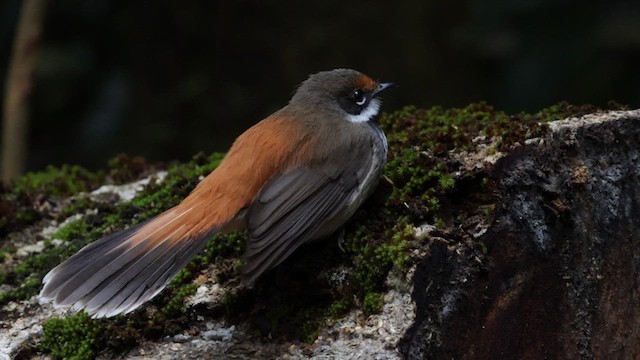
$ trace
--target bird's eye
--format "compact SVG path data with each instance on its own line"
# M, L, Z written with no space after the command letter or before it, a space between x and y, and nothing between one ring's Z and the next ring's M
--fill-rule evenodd
M363 91L360 89L356 89L353 93L353 98L355 101L356 105L361 106L365 104L367 100L367 98L365 95L364 91Z

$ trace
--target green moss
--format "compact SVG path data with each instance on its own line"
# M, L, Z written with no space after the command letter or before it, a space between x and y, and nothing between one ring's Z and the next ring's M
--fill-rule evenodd
M76 252L85 245L133 223L139 222L159 213L176 204L190 192L198 181L198 176L205 175L218 165L223 155L218 153L209 156L198 155L190 162L171 166L164 182L151 184L133 200L131 204L122 204L115 206L100 206L93 201L80 199L65 208L62 213L68 216L98 207L101 211L96 215L89 215L74 221L59 229L52 237L68 241L64 244L56 247L51 247L45 252L27 258L15 267L0 271L0 279L4 279L8 285L16 285L14 289L0 293L0 305L10 301L28 299L39 291L40 284L33 284L34 280L39 282L46 272ZM34 191L38 191L54 196L68 195L76 191L90 191L90 182L99 177L77 167L65 166L59 169L51 167L49 172L31 173L18 180L14 189L15 193ZM169 293L169 299L178 298L188 291L177 288L179 294L175 296ZM24 281L29 278L34 279L28 282L29 286L24 286ZM200 268L205 267L205 262L200 261ZM51 187L46 186L47 181L53 182ZM218 248L225 247L219 244Z
M88 243L101 237L107 228L108 230L114 223L105 220L113 218L106 216L91 215L84 218L74 221L59 229L52 237L58 239L67 240L64 244L57 246L48 245L44 252L26 257L18 265L4 269L0 273L0 278L9 285L19 285L18 290L11 290L9 294L0 295L0 306L8 301L28 299L39 291L40 281L49 270L72 255ZM29 284L34 286L24 286L25 280L29 278L34 279ZM122 227L122 220L117 224Z
M347 313L353 304L349 299L343 298L339 298L332 303L327 310L327 315L333 318L337 318Z
M385 278L393 268L403 271L411 261L412 243L416 241L413 237L413 227L425 223L430 223L443 230L463 223L472 214L489 217L492 209L488 175L462 171L458 160L453 159L453 154L475 149L478 143L489 145L492 153L508 151L528 138L542 136L547 130L545 123L572 115L580 115L596 111L593 107L576 107L563 103L556 105L532 115L524 114L509 115L481 101L462 108L445 109L439 106L424 110L409 106L392 113L383 115L379 122L389 138L389 158L384 174L393 184L393 189L384 204L370 210L370 218L359 222L347 235L346 246L352 254L356 291L366 313L373 313L381 309Z
M48 166L45 170L36 172L29 172L15 181L10 189L0 186L0 238L11 232L24 228L42 218L51 216L51 207L39 206L33 206L47 202L56 204L62 199L79 192L92 190L104 180L103 172L91 172L79 166L65 165L61 167Z
M169 286L166 291L167 300L161 310L168 316L174 316L185 311L185 307L184 302L187 297L193 295L196 291L199 285L191 283L195 277L212 264L224 258L239 256L244 248L244 243L246 239L246 233L242 232L234 232L227 234L218 234L213 236L206 246L204 251L198 255L172 279ZM237 275L238 266L234 266L230 269L228 269L226 278L216 280L220 282L233 275Z
M41 280L34 278L28 278L23 281L16 287L5 291L0 292L0 304L4 304L10 301L14 301L28 299L34 294L38 292L41 285ZM7 276L3 274L0 277L0 283L6 283L4 276Z
M61 246L52 249L46 253L39 254L30 256L26 258L14 268L13 273L18 277L20 282L27 277L32 275L36 276L48 270L57 264L62 257L75 251L75 247L70 249Z
M308 344L313 344L319 335L319 330L321 323L317 319L317 317L314 317L315 321L308 321L304 323L302 328L303 334L303 341Z
M246 289L238 289L233 291L228 291L223 294L219 304L219 309L222 315L228 318L233 318L238 316L247 310L254 299L253 294Z
M456 109L444 109L440 107L434 107L430 109L417 109L413 107L407 107L399 111L383 116L380 121L387 134L390 148L390 157L384 173L395 185L388 207L403 204L419 211L425 221L435 221L441 208L441 199L446 197L449 191L455 188L455 174L456 166L447 160L451 153L471 149L475 144L474 139L500 137L498 148L494 150L505 151L518 142L523 142L526 138L542 134L546 128L538 123L541 116L532 116L521 114L513 117L494 109L483 102ZM543 115L550 118L552 114L558 114L560 110L547 112Z
M89 225L87 223L85 219L80 219L71 222L63 227L59 228L52 237L53 239L68 240L80 238L86 235L89 229Z
M171 281L171 285L177 287L182 284L187 284L191 282L195 276L212 264L226 258L230 258L239 257L243 250L247 235L246 232L237 231L225 234L214 234L201 253L195 256L187 266L177 274L175 278ZM234 271L238 269L235 266L228 271Z
M375 247L366 246L361 253L364 258L356 263L357 275L366 290L371 290L380 288L379 283L383 281L391 267L394 266L399 269L404 269L404 265L407 263L408 257L405 252L407 248L407 242L403 240L395 241Z
M52 238L67 240L64 244L57 246L48 245L47 249L41 253L32 255L23 259L18 265L0 271L0 278L5 283L16 287L0 294L0 306L8 301L25 300L38 293L41 286L41 280L49 270L72 255L88 243L101 237L106 229L112 224L105 221L109 217L91 215L84 218L71 222L57 231Z
M363 301L363 312L367 315L378 313L381 311L384 304L382 294L375 292L370 292L365 294Z
M199 154L189 163L171 165L164 182L153 182L129 204L119 204L115 206L103 206L90 200L80 199L63 209L63 217L95 208L99 208L98 214L86 216L70 223L58 230L53 237L69 241L61 246L49 248L45 253L31 257L12 270L0 275L10 279L15 284L29 277L29 281L6 296L5 301L31 297L39 290L41 277L51 268L77 251L83 246L107 234L155 215L178 203L192 190L199 180L199 176L206 175L220 162L222 154L214 154L209 157ZM43 350L58 358L92 358L108 345L102 340L104 327L82 312L64 319L53 319L45 324L45 332L41 346ZM210 254L200 257L181 272L159 299L162 318L176 316L184 312L184 299L195 292L197 286L190 283L194 275L216 257ZM126 159L120 158L111 162L112 172L116 169L120 180L130 178L141 169L131 169L132 163ZM148 325L145 319L133 317L131 322L118 332L123 336L138 336ZM222 238L221 243L210 246L210 251L224 250L227 255L234 252L228 248L238 249L239 238L232 236ZM124 343L131 343L133 340L119 339ZM86 191L85 187L77 191Z
M432 223L440 230L464 222L471 213L487 214L482 207L491 202L491 192L487 191L488 175L477 176L461 170L459 161L452 159L452 154L473 150L478 142L491 145L493 152L506 151L532 137L541 136L546 130L545 122L566 116L567 112L576 110L562 104L533 115L519 114L510 116L481 101L463 108L445 109L439 107L420 109L410 106L390 114L383 115L379 122L388 136L389 158L384 174L393 184L393 188L385 203L369 210L369 218L352 225L347 233L346 246L352 257L356 292L366 313L373 313L381 308L382 294L385 290L385 280L392 269L405 270L411 261L411 250L414 242L413 227L426 223ZM452 200L453 194L463 200ZM336 299L333 303L344 304Z
M244 250L244 246L246 242L248 235L245 231L237 231L231 233L219 235L215 235L207 245L202 255L205 263L212 263L215 259L220 257L239 256Z
M71 245L55 247L44 253L29 256L23 260L15 267L0 271L0 282L13 287L8 290L0 292L0 306L5 304L10 301L25 300L38 293L41 286L41 280L45 273L61 261L77 251L79 247Z
M449 175L447 174L443 174L439 177L438 182L439 188L443 190L447 190L453 188L455 184L455 180Z
M13 189L14 193L41 194L52 197L60 198L72 195L81 192L85 192L90 190L97 186L103 180L104 174L100 172L96 173L91 172L79 166L64 165L61 167L48 166L45 171L34 172L30 172L19 178L15 183Z
M552 121L561 120L570 117L577 117L597 112L602 110L592 105L580 105L578 106L570 104L566 102L561 102L559 103L543 109L530 116L526 114L519 114L520 117L530 117L535 119L541 123L547 123ZM608 105L613 110L624 110L626 106L613 102Z
M165 178L161 183L155 183L148 186L143 193L132 200L130 204L143 210L137 215L140 221L157 215L165 210L174 206L181 202L193 189L200 180L200 176L205 176L215 169L222 160L225 154L220 153L214 153L209 156L202 154L195 155L192 161L184 164L175 164L171 165Z
M308 343L312 343L318 338L320 326L324 323L323 319L326 313L322 307L310 305L303 308L299 304L288 302L290 303L281 303L268 309L266 315L269 322L269 331L278 334L288 333L290 337L294 334L298 340Z
M14 245L10 244L9 244L1 248L0 249L0 261L4 259L7 255L15 253L17 249Z
M46 321L43 325L43 336L40 345L42 349L56 358L65 359L74 359L79 360L95 358L96 354L103 345L102 337L103 339L104 328L98 321L91 319L85 312L80 312L62 319L51 319Z
M131 157L125 154L119 154L108 161L108 167L109 169L108 176L115 184L121 184L136 181L143 174L154 170L149 167L143 157L137 156Z
M410 262L409 243L415 241L413 228L409 223L409 217L395 218L395 224L385 224L380 221L388 222L391 218L387 219L384 213L381 218L373 218L362 224L347 238L345 246L348 251L353 253L353 275L355 280L356 292L363 306L363 311L369 315L382 306L373 306L372 294L378 294L384 290L384 284L390 270L394 268L400 272L405 271ZM345 298L343 304L347 304L349 299ZM386 230L383 226L390 226ZM383 228L378 228L381 224Z
M198 287L198 284L187 284L179 287L175 290L171 292L171 295L166 303L161 310L166 316L174 316L183 312L186 310L185 299L190 296L195 294Z
M61 210L59 218L61 219L65 219L70 216L75 214L84 212L86 210L96 208L100 205L88 197L79 197L74 199L66 206Z

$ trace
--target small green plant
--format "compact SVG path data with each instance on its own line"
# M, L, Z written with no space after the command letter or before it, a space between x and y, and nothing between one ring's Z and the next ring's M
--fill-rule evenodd
M302 331L304 335L303 341L308 344L313 344L316 339L318 338L320 325L318 322L314 321L309 321L305 323L304 323L302 327Z
M365 294L362 307L365 314L368 315L379 313L382 309L384 303L383 301L382 294L375 292L370 292Z
M56 232L52 237L53 239L68 240L78 239L79 238L84 237L89 230L89 226L85 219L79 219L69 223L63 227L59 228Z
M189 284L176 287L171 293L170 298L162 308L161 310L165 315L170 316L174 316L184 312L186 310L185 303L185 299L190 296L196 293L198 286L197 284Z
M344 298L340 298L332 303L329 307L327 311L327 313L330 317L334 318L338 318L339 316L343 315L348 312L350 307L352 306L351 301L349 301L349 299Z
M455 184L455 180L451 176L447 174L444 174L439 177L438 181L439 185L442 190L447 190L453 188Z
M95 358L99 349L103 346L104 327L96 320L91 319L84 311L64 318L58 318L47 320L43 325L43 336L40 345L42 349L56 358L80 360L91 359Z

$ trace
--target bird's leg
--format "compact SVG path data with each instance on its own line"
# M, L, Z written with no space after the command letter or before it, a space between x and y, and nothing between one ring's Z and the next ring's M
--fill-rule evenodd
M345 229L346 228L342 227L337 231L338 243L338 247L339 247L341 251L346 253L346 251L343 246L345 243Z

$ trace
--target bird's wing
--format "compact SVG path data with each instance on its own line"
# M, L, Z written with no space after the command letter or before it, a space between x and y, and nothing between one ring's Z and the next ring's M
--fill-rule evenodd
M366 149L341 158L324 166L296 168L272 178L261 190L255 201L249 206L247 214L247 225L250 235L246 248L243 273L245 282L251 282L265 271L277 265L290 255L293 251L303 244L334 231L342 223L332 223L332 229L322 228L348 207L353 199L353 195L370 171L373 158L371 150Z
M166 285L189 260L204 247L213 233L228 231L227 226L235 229L235 218L238 211L248 206L271 175L272 168L280 168L288 155L298 149L301 139L300 132L287 117L272 116L249 129L238 138L225 159L210 175L205 178L181 204L144 223L101 239L86 246L73 256L50 271L43 280L44 286L40 294L41 299L52 302L58 306L72 306L76 309L82 309L97 317L110 316L131 311L160 292Z

